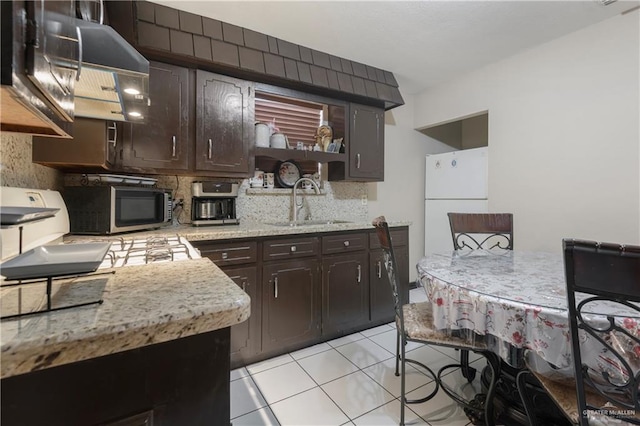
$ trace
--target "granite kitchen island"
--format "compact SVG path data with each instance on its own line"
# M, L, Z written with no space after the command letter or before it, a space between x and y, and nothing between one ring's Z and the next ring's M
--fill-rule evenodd
M56 286L53 302L59 306L99 297L104 303L84 307L23 317L0 322L2 397L2 424L65 424L107 424L125 419L133 422L120 424L142 424L151 417L155 425L182 424L225 424L229 418L229 327L244 321L250 316L250 298L207 258L187 261L162 263L100 271L106 272L72 280ZM6 288L2 293L5 306L13 296Z

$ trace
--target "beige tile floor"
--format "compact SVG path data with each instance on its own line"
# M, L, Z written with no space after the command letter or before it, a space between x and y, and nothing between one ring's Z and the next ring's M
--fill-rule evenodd
M400 378L394 375L395 367L394 359L396 334L395 325L390 323L235 370L231 373L231 416L233 426L250 425L398 425L400 410ZM405 413L407 425L471 425L461 408L440 391L434 398L426 403L407 406ZM436 371L439 367L459 360L458 352L452 350L409 343L407 347L408 357L421 361ZM412 366L407 366L407 386L408 398L418 398L432 391L433 385L431 378ZM449 384L471 395L479 391L479 378L469 385L457 370L445 377ZM424 290L411 290L411 301L423 300ZM471 354L475 367L481 369L486 361Z

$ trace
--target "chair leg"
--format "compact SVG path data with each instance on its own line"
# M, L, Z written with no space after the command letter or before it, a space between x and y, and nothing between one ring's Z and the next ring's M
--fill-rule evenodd
M516 379L517 388L527 416L530 426L536 426L538 425L533 403L526 389L527 384L526 380L530 373L528 370L522 370L517 374Z
M401 404L400 421L399 426L405 426L405 415L406 395L406 391L405 374L406 366L405 349L406 343L404 335L403 335L400 342L401 364ZM397 364L397 357L396 362Z
M476 373L476 368L470 367L469 362L469 350L460 350L460 358L461 370L463 377L467 379L470 384L475 379Z
M396 347L395 368L395 376L400 376L399 371L400 351L400 346L401 342L400 331L397 331Z

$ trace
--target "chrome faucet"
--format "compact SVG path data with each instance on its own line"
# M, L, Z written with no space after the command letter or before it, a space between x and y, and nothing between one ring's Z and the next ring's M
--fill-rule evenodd
M300 184L305 181L310 182L316 194L320 194L320 190L316 182L311 179L303 177L297 180L293 186L292 196L291 203L291 218L292 222L297 223L300 210L302 210L304 202L304 199L298 200L298 195L297 191Z

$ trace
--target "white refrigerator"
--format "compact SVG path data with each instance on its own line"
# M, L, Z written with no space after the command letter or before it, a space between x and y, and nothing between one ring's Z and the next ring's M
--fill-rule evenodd
M447 212L478 213L488 213L488 147L478 148L451 152L442 154L430 155L426 157L425 206L425 254L440 252L449 252L453 250L453 245Z

